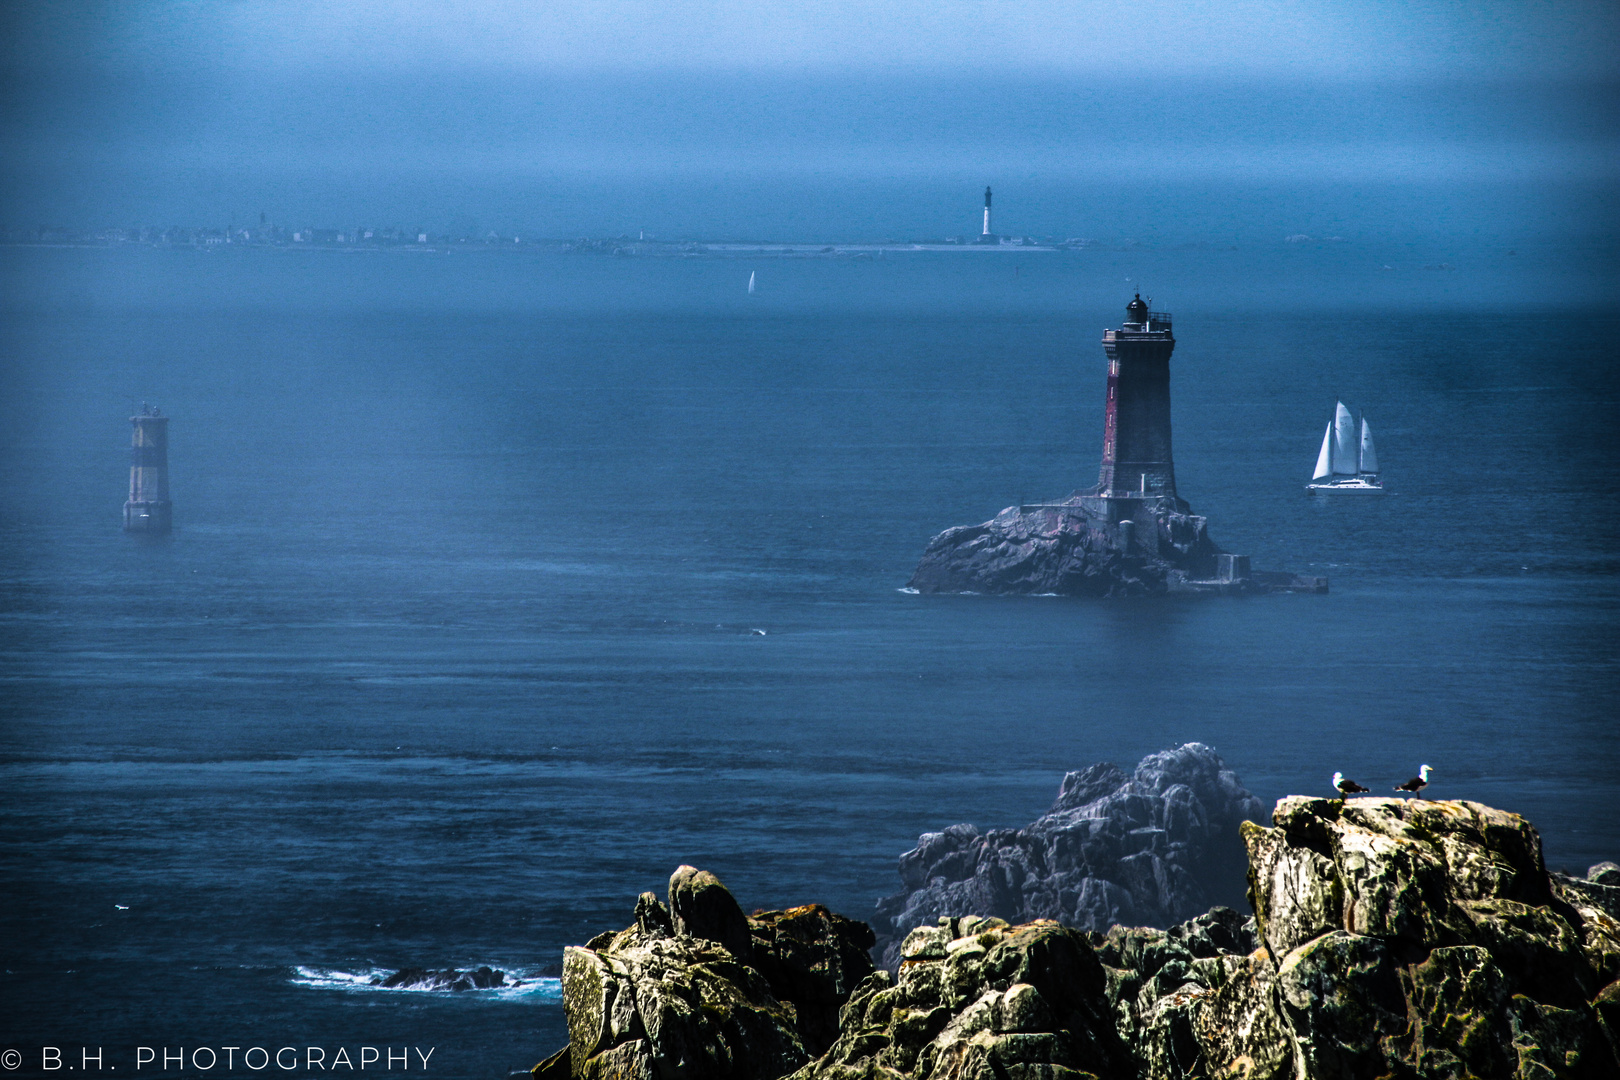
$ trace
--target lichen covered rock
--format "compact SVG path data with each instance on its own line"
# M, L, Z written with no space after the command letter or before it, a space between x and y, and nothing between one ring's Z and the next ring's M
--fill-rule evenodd
M1013 927L1000 919L941 919L935 927L917 927L906 938L899 975L876 971L858 987L843 1011L840 1036L828 1052L793 1075L793 1080L915 1077L930 1080L986 1080L1003 1077L1025 1080L1072 1080L1129 1075L1134 1069L1105 1004L1106 974L1084 935L1047 920Z
M574 1075L579 1078L662 1077L766 1078L778 1076L809 1059L789 1009L774 998L764 978L715 943L696 938L650 937L636 927L619 934L602 952L577 947L565 950L563 985Z
M753 965L766 979L776 997L795 1009L798 1032L811 1055L822 1054L838 1036L838 1019L841 1008L859 983L874 970L871 953L876 938L868 925L833 913L817 903L780 911L755 911L747 920L752 941Z
M1374 798L1339 801L1295 797L1278 802L1271 829L1246 824L1242 830L1250 855L1251 897L1264 950L1276 962L1276 999L1294 1044L1295 1070L1302 1077L1409 1075L1428 1077L1588 1077L1620 1075L1620 1058L1603 1025L1603 995L1618 952L1614 923L1579 881L1557 885L1544 868L1538 834L1526 820L1476 803Z
M747 950L691 933L694 928L736 939L737 920L718 894L702 902L720 915L705 922L688 907L677 919L649 893L638 902L635 926L565 954L564 991L570 1050L539 1065L537 1076L653 1080L679 1077L842 1080L1350 1080L1379 1077L1419 1080L1595 1080L1620 1076L1620 928L1610 907L1613 872L1602 864L1583 878L1546 873L1536 830L1519 817L1473 803L1369 798L1346 802L1291 797L1277 804L1270 828L1245 824L1254 918L1221 907L1167 928L1116 925L1090 934L1044 919L1013 925L996 916L949 916L912 928L896 946L897 972L872 969L867 928L814 906L746 916ZM1059 804L1091 805L1110 779L1090 771L1067 779ZM672 881L671 896L723 889L712 877L684 867Z
M1262 948L1239 961L1224 983L1197 1001L1191 1016L1192 1030L1210 1080L1270 1080L1292 1074L1295 1046L1292 1030L1278 1006L1275 968L1268 953ZM1193 1068L1179 1075L1200 1075Z
M747 963L752 957L750 934L747 919L731 894L713 873L682 864L672 875L668 887L669 909L674 930L679 935L701 938L719 943L741 961Z
M668 908L649 892L638 898L633 926L565 950L562 981L569 1036L569 1075L587 1080L776 1080L824 1050L836 1035L837 1012L856 984L873 970L871 928L815 905L745 917L731 895L713 874L683 865L671 876ZM555 1076L559 1062L550 1058L543 1066Z
M1251 894L1263 939L1274 956L1282 956L1309 939L1333 929L1392 939L1420 948L1471 941L1479 922L1499 922L1501 911L1490 906L1499 900L1539 907L1553 900L1536 832L1523 818L1474 803L1374 798L1347 801L1291 797L1280 801L1273 815L1274 829L1245 824L1241 832L1249 851Z
M1265 1080L1379 1077L1465 1078L1600 1077L1620 1074L1620 982L1608 977L1616 943L1601 880L1548 877L1535 830L1521 818L1475 804L1388 799L1336 800L1284 799L1274 811L1272 829L1245 824L1255 916L1253 938L1234 912L1216 913L1168 930L1114 927L1097 944L1118 1029L1143 1080Z

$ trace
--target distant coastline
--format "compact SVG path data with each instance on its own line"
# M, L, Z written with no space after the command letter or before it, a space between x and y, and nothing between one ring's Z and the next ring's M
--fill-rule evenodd
M514 234L457 235L393 229L288 229L266 226L252 229L193 227L140 227L81 230L53 227L0 231L0 245L44 247L150 247L170 249L258 249L427 252L457 249L531 249L631 256L802 257L858 257L890 252L1048 252L1110 247L1089 238L1001 237L998 243L981 243L953 237L904 241L874 241L782 243L771 241L662 240L649 237L561 238L524 237ZM1134 241L1127 241L1119 247L1135 247Z

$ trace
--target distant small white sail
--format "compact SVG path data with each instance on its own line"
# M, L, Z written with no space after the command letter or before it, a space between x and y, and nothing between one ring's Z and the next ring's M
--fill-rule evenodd
M751 272L747 290L749 294L755 294L756 281L755 272Z
M1360 450L1360 471L1368 473L1378 473L1378 465L1376 453L1369 425L1363 417L1361 425Z
M1312 480L1321 480L1331 474L1333 425L1330 420L1324 433L1324 437L1313 475Z
M1332 471L1336 474L1345 475L1354 475L1358 470L1358 452L1354 419L1344 404L1340 401L1337 405L1333 427L1334 434Z

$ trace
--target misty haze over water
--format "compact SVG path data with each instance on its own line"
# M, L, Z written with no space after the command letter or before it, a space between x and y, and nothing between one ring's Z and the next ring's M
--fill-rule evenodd
M997 12L852 17L842 4L711 25L635 4L546 16L477 4L457 23L411 7L365 4L343 25L317 8L99 6L11 20L0 131L1 229L275 224L524 236L525 244L449 251L0 245L0 406L9 558L0 579L1 1043L437 1042L451 1075L501 1076L567 1040L549 969L564 946L627 923L635 895L687 861L716 870L747 908L817 901L864 919L918 833L961 821L1016 827L1044 812L1064 771L1197 739L1214 745L1261 800L1325 788L1337 768L1378 789L1432 763L1435 798L1474 798L1530 817L1556 867L1615 858L1618 479L1614 19L1579 6L1552 20L1369 8L1280 24L1258 4L1196 25L1170 4L1076 16L1047 5L1051 41ZM1329 595L1128 603L902 594L930 534L1095 482L1104 395L1101 338L1137 287L1175 314L1174 413L1178 486L1219 542L1263 567L1329 575ZM1085 249L789 258L611 258L528 241L621 235L813 244L974 236L987 182L1002 233L1096 241ZM176 533L158 544L120 535L131 408L146 399L170 414ZM1375 426L1388 493L1354 506L1303 498L1323 424L1340 398ZM488 964L532 980L514 995L377 994L343 982L378 968ZM785 40L824 41L790 64Z

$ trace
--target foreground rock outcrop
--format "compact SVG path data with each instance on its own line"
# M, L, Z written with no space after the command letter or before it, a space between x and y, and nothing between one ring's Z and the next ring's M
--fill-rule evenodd
M934 924L941 915L974 913L1018 923L1048 918L1081 930L1105 930L1113 924L1165 926L1188 918L1218 902L1241 904L1247 864L1237 828L1241 821L1261 818L1264 809L1210 747L1193 743L1147 756L1130 775L1111 763L1066 774L1050 812L1025 828L982 831L969 824L919 836L917 847L899 858L904 891L879 901L876 918L885 967L894 968L900 961L900 942L913 927Z
M567 951L563 978L571 1047L535 1069L541 1076L841 1080L1348 1080L1383 1077L1443 1080L1597 1080L1620 1075L1620 867L1602 863L1582 878L1547 873L1534 827L1520 817L1474 803L1372 798L1342 801L1288 797L1277 804L1270 827L1243 823L1252 917L1222 906L1168 928L1119 926L1091 934L1044 919L1014 925L994 916L946 915L905 935L897 973L875 968L860 952L872 939L863 926L814 907L744 916L713 876L684 867L672 878L670 907L644 893L632 928Z
M917 928L906 937L899 975L879 970L858 987L843 1012L841 1037L822 1058L793 1074L793 1080L849 1080L872 1077L926 1077L932 1080L973 1080L1005 1077L1062 1078L1129 1076L1136 1072L1130 1049L1120 1037L1107 1002L1107 974L1083 934L1046 920L1013 927L1001 920L969 917Z
M1277 1069L1251 1075L1605 1077L1620 1075L1620 1047L1611 1004L1620 998L1620 923L1582 890L1558 883L1543 866L1539 836L1525 819L1475 803L1373 798L1343 802L1292 797L1278 803L1271 828L1243 826L1263 962L1249 965L1220 1002L1231 1020L1260 1033L1239 1041L1210 1041L1210 1060L1283 1059Z
M565 950L562 983L570 1046L537 1066L534 1075L602 1080L751 1080L784 1076L824 1051L838 1035L838 1013L853 988L873 970L871 929L816 905L744 916L728 890L712 874L683 865L671 876L667 906L649 892L638 898L633 926Z

